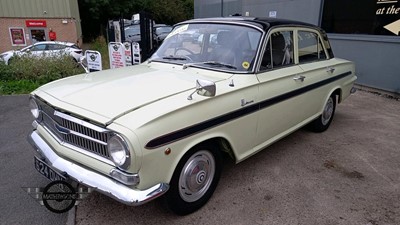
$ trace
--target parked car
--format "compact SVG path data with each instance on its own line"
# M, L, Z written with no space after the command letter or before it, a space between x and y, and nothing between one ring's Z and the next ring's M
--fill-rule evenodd
M353 85L356 79L355 68L353 62L335 57L325 32L314 25L299 22L267 18L232 17L196 19L177 24L160 47L148 61L136 66L104 71L67 78L45 85L32 92L30 99L30 107L35 120L29 139L37 154L35 160L38 171L51 180L72 180L93 188L102 193L128 205L140 205L164 195L168 206L176 213L182 215L196 211L209 200L217 186L222 168L221 155L227 153L237 164L305 125L317 132L325 131L331 124L337 104L345 100L354 90ZM202 44L193 43L193 39L180 38L180 34L185 34L197 29L203 37ZM216 36L216 44L211 44L211 35Z
M172 26L167 25L163 24L157 24L153 26L154 32L154 39L159 46L167 36L172 30Z
M162 24L156 24L154 25L153 26L153 43L158 46L160 45L167 35L171 32L172 28L173 27L168 25ZM125 30L125 40L129 42L135 42L140 43L141 39L141 35L140 24L136 24L125 27L124 32Z
M57 57L65 55L71 56L71 58L77 62L83 56L82 51L78 46L73 43L65 42L46 41L44 42L38 42L34 44L21 49L22 50L13 50L5 52L0 55L0 61L3 61L6 65L10 64L13 59L17 56L21 56L42 57L46 58L53 57Z

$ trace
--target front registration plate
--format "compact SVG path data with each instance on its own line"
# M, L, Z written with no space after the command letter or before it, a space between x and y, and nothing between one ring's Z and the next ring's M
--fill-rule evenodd
M35 167L39 173L40 173L47 178L52 181L56 181L60 180L63 181L67 179L65 177L54 170L44 162L35 156L34 157L34 161Z

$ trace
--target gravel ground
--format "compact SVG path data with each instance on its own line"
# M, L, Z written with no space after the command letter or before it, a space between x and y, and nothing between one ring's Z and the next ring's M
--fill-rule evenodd
M360 224L365 225L400 224L400 101L387 98L363 91L358 91L337 107L335 118L329 129L325 133L317 134L302 129L285 138L245 161L236 165L228 160L226 160L220 182L211 200L199 211L184 217L177 216L165 209L161 201L154 201L139 207L126 206L100 194L94 192L77 207L75 222L80 225L93 224L196 224L302 224L309 225Z

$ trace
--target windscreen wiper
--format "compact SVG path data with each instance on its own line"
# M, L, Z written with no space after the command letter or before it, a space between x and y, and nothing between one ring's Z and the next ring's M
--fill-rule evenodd
M191 66L195 65L204 64L214 66L221 67L225 67L231 69L237 70L237 67L234 66L230 64L220 62L216 61L208 61L204 62L190 63L188 63L183 65L183 69L185 69Z
M168 56L162 57L162 59L175 60L186 60L189 58L178 56L173 56L172 55Z

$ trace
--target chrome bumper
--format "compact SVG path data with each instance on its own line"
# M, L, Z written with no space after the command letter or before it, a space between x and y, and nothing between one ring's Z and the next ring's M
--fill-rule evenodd
M45 141L40 137L36 131L33 131L28 137L28 141L39 154L46 159L46 163L58 171L65 172L69 177L78 182L94 189L108 196L128 205L132 205L135 206L143 204L156 198L164 194L169 189L169 185L165 183L160 183L146 190L134 190L108 177L90 170L59 157Z

